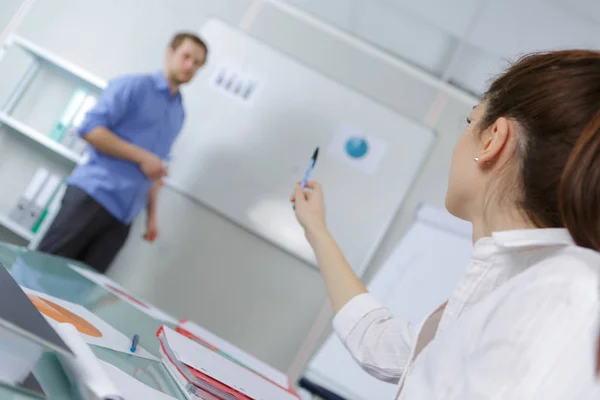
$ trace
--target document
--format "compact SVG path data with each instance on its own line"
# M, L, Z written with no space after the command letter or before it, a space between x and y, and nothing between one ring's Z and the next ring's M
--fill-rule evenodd
M81 334L86 343L140 357L153 360L159 360L139 345L135 353L130 352L132 339L133 338L129 338L106 322L82 306L39 292L23 287L24 291L34 305L53 327L60 323L67 323L73 325Z
M176 325L178 320L159 309L142 299L136 296L115 282L105 276L69 263L69 267L81 275L97 284L144 313L155 319Z

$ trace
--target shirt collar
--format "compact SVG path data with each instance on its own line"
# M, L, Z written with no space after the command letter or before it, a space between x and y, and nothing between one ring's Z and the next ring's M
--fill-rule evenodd
M503 248L523 248L544 246L571 245L575 244L567 229L561 228L546 228L542 229L511 230L492 233L492 237L496 245Z
M157 70L152 76L156 89L167 92L167 93L171 94L170 90L169 83L162 70ZM175 96L179 98L180 98L180 93L178 90Z
M554 245L556 247L575 244L567 229L546 228L544 229L510 230L495 232L490 236L481 238L474 244L470 262L455 289L447 305L437 332L442 332L466 310L478 303L503 284L529 267L538 260L542 259L542 255L534 256L540 247L551 252Z
M480 260L485 260L501 252L513 250L526 249L534 247L546 247L568 245L573 245L575 244L567 229L559 228L544 228L541 229L512 230L493 232L491 236L480 238L473 246L472 258Z

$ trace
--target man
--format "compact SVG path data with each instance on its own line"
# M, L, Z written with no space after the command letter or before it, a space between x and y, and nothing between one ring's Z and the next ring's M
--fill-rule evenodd
M82 261L103 274L126 241L132 222L146 206L147 214L145 240L152 242L158 237L156 210L158 193L168 170L162 161L168 157L173 142L181 130L184 120L184 114L180 86L191 81L198 70L205 62L208 50L206 44L198 37L189 33L179 33L173 37L166 52L164 69L153 74L126 75L111 81L94 108L87 115L78 132L92 147L89 162L76 168L68 180L68 187L58 214L39 246L40 251Z

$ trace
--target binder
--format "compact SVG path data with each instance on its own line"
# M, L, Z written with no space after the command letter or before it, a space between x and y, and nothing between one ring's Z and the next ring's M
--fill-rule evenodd
M48 170L44 168L38 168L31 180L21 195L16 206L9 215L9 218L16 222L20 225L25 227L32 226L39 216L34 210L34 199L39 193L50 174Z
M63 196L66 191L67 187L66 181L62 180L61 184L59 186L46 207L42 212L36 223L32 229L35 234L39 236L34 239L34 245L37 246L42 235L44 235L49 227L50 223L56 216L60 210L61 205Z
M175 331L186 337L223 356L268 381L296 395L294 391L287 375L229 342L223 339L206 329L188 320L183 319L176 328Z
M202 389L193 387L193 385L188 382L185 376L181 373L173 362L174 356L172 353L168 354L161 346L160 350L161 360L162 364L173 379L187 400L223 400Z
M231 388L219 381L195 369L188 366L179 360L176 352L169 343L165 329L169 329L162 326L157 333L160 344L161 361L184 394L188 400L251 400L251 398Z
M201 392L207 392L218 399L235 400L248 400L252 399L273 400L299 400L298 396L293 390L281 386L224 355L163 325L157 333L163 358L162 362L170 367L169 370L174 368L180 373L175 377L185 388L186 396L196 396L202 398Z
M27 225L23 224L22 225L33 232L36 233L41 222L47 213L47 207L57 189L61 183L61 179L58 175L51 174L45 182L39 193L36 197L28 215L27 221Z
M73 94L69 102L57 122L48 136L52 139L61 143L71 122L82 105L87 95L87 91L82 88L77 88Z
M62 143L67 147L73 150L77 154L82 155L88 144L78 136L77 131L83 122L87 113L97 104L97 97L91 94L88 94L73 119L68 128Z
M76 137L73 141L73 143L71 147L72 151L76 154L83 157L86 152L88 148L88 143L80 137Z

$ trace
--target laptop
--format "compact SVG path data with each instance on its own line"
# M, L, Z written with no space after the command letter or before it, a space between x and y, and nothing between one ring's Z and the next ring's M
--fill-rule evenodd
M5 267L0 262L0 385L6 385L42 398L46 397L41 386L33 374L33 368L44 353L49 351L68 356L73 356L72 352L43 316L32 303L24 292Z

